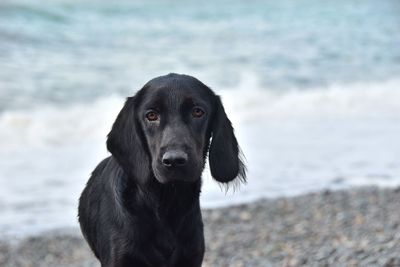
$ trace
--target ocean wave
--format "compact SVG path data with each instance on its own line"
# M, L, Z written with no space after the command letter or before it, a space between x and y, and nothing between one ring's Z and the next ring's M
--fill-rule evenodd
M370 118L393 119L400 119L400 81L395 80L372 84L355 84L346 86L338 85L325 88L309 90L292 90L281 92L270 91L258 89L257 84L253 78L247 78L247 83L240 84L234 89L218 91L222 98L233 122L240 128L247 124L256 123L260 125L267 125L272 121L318 120L340 118L366 119ZM110 129L113 121L124 102L124 97L115 95L107 97L101 97L91 102L74 104L59 107L50 105L37 107L30 110L9 110L0 114L0 138L3 148L23 146L51 146L92 141L103 140Z
M72 105L65 107L59 107L50 105L46 106L36 107L30 110L11 110L3 112L0 116L0 139L4 140L6 147L11 148L24 147L28 146L37 147L49 146L49 147L87 142L93 140L104 139L106 135L111 127L112 122L121 108L123 103L123 97L110 96L110 97L98 99L90 103L83 103Z
M280 91L259 90L256 82L251 77L249 84L242 82L234 92L224 91L222 94L225 101L228 102L237 120L247 122L264 120L266 122L271 120L316 119L343 118L399 118L400 116L400 80L390 80L372 83L357 83L345 85L341 84L332 85L328 87L298 90L294 89L290 90Z

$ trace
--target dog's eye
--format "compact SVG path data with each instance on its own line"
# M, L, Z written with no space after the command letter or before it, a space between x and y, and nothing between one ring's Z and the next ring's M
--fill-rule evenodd
M198 118L203 116L205 112L200 108L198 107L194 107L196 108L193 108L192 112L192 116Z
M146 113L146 117L148 121L155 121L159 119L159 116L157 112L153 111L150 111Z

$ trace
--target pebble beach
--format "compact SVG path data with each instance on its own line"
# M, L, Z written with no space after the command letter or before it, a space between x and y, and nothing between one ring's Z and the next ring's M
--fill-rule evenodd
M266 199L251 203L232 207L203 210L205 228L206 250L203 266L315 266L382 266L389 267L400 266L400 188L380 189L373 187L367 187L342 191L325 191L288 198ZM78 229L64 229L57 231L47 232L17 240L0 239L0 266L9 267L48 267L52 266L69 267L89 267L100 266L81 236Z

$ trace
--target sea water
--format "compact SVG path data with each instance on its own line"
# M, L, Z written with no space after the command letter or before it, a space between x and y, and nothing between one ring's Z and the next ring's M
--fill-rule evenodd
M190 74L200 79L222 97L227 112L233 123L248 169L248 183L226 191L215 182L206 169L201 197L202 207L209 208L248 202L264 197L290 196L315 191L366 185L400 186L400 3L396 0L357 0L317 1L313 0L253 1L236 0L199 2L195 1L12 1L0 1L0 232L2 236L31 234L46 230L77 226L77 205L79 196L91 172L99 161L109 155L105 146L106 136L126 97L132 95L151 78L173 72Z

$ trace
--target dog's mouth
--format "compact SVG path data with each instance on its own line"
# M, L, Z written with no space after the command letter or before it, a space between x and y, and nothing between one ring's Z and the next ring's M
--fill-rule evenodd
M153 167L153 169L154 175L157 180L158 181L163 184L174 181L194 182L201 178L201 170L202 169L197 166L172 167L167 167L161 164L157 163Z

